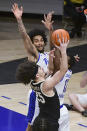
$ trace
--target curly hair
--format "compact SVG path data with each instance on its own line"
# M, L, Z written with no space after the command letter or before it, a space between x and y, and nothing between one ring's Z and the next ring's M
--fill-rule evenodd
M32 30L28 33L28 34L32 42L33 42L33 37L37 36L38 35L42 36L42 37L46 46L47 42L47 38L46 35L44 31L39 29L34 29Z
M38 71L38 64L37 66L35 62L28 61L26 61L20 64L19 65L16 71L16 79L20 82L26 85L27 84L29 84L31 80L34 80Z

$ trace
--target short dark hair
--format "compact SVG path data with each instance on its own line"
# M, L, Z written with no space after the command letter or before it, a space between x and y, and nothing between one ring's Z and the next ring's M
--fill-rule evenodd
M47 42L47 38L46 35L44 31L39 29L34 29L32 30L28 33L28 34L32 42L33 42L33 38L38 35L42 36L42 37L46 46Z
M38 71L38 65L35 64L37 63L27 60L29 61L26 61L20 64L19 65L16 71L16 79L20 82L25 84L25 85L30 83L31 80L34 80Z

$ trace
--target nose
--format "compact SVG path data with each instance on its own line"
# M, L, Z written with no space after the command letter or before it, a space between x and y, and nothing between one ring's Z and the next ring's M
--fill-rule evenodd
M42 45L42 41L39 41L39 45Z

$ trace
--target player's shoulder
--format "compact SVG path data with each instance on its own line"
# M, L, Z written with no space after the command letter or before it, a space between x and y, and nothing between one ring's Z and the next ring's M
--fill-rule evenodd
M30 84L30 85L32 89L32 90L36 92L41 91L41 85L43 82L44 81L37 82L37 83L32 80Z

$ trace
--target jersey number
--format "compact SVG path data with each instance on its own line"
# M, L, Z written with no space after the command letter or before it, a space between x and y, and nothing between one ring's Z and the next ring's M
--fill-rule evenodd
M38 93L37 91L36 95L37 97L39 102L44 103L45 103L45 99L44 98L39 91Z

